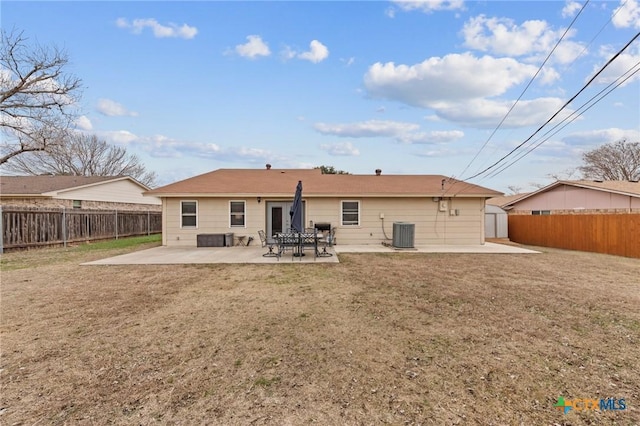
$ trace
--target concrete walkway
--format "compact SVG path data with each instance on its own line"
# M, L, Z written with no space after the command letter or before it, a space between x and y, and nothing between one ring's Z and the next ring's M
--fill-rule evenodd
M152 264L197 264L234 263L268 263L272 264L297 263L339 263L339 253L346 253L485 253L489 254L506 253L510 254L519 253L538 253L538 252L511 245L491 243L487 242L483 245L469 245L463 246L441 245L418 246L414 249L397 249L381 245L337 245L329 249L332 256L322 257L315 257L307 251L306 255L301 258L292 256L290 252L279 258L262 256L267 250L259 246L251 247L190 248L176 247L158 247L86 263L82 265L129 265Z

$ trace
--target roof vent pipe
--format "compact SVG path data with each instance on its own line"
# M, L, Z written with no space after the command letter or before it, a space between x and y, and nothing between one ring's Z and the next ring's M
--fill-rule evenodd
M381 169L376 169L375 172L376 175L379 176L381 175L382 171Z
M270 165L272 164L266 164L266 169L269 170L270 170L272 166Z

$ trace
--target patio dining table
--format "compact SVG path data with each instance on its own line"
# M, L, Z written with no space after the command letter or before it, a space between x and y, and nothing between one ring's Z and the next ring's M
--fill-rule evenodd
M319 235L315 232L307 233L309 232L285 232L281 233L277 233L275 237L277 242L278 250L278 260L286 250L291 249L292 251L292 257L298 257L300 258L305 255L305 248L313 248L314 259L321 255L318 247Z

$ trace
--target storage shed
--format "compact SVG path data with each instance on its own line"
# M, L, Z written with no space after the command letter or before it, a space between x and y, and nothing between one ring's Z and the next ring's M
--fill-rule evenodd
M485 238L508 238L508 220L506 211L496 205L487 204L485 208Z

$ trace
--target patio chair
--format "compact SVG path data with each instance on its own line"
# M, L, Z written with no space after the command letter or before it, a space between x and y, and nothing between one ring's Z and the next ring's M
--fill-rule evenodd
M334 255L326 249L329 247L332 247L335 243L335 239L336 227L332 227L329 231L323 231L324 237L322 238L323 242L322 250L317 255L321 257L326 257Z
M336 232L337 228L336 227L332 227L334 228L331 228L330 234L328 235L327 240L329 244L329 246L332 246L336 244Z
M262 245L262 247L268 247L268 252L263 254L263 257L274 257L279 255L274 251L274 247L275 247L277 243L275 239L271 237L267 237L264 230L259 230L258 232Z

